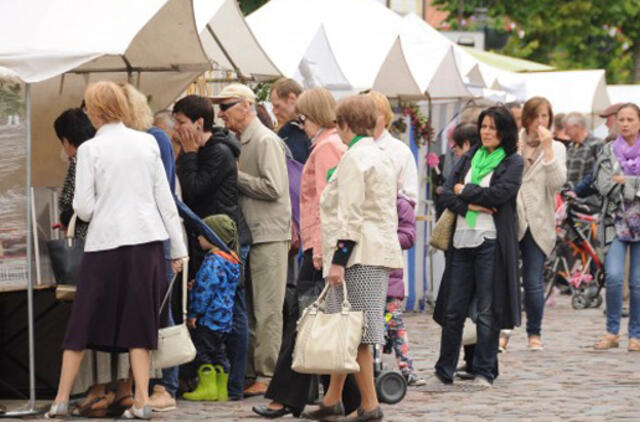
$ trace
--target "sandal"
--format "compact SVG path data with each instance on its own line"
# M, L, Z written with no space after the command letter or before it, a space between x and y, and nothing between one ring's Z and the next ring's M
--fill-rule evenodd
M152 415L152 411L151 407L148 403L141 408L138 408L134 405L129 408L122 414L121 419L137 419L150 420Z
M130 394L123 396L116 400L110 405L108 409L107 416L112 417L121 417L125 411L133 406L133 396ZM131 402L126 404L122 403L129 399Z
M69 401L65 402L55 403L51 405L50 410L45 413L44 416L45 419L52 419L60 417L67 417L69 414Z

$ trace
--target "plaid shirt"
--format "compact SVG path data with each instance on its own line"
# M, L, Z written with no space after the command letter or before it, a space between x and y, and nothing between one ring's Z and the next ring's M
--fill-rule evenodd
M566 163L567 169L567 182L573 186L582 181L586 175L592 173L595 165L598 153L603 143L601 139L589 134L582 143L570 143L567 149Z

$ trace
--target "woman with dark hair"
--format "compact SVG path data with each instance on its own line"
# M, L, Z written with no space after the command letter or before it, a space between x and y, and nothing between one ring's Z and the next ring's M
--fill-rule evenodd
M550 128L553 120L553 114L550 102L543 97L533 97L524 104L522 115L523 128L520 133L520 152L524 162L523 182L517 197L518 235L523 266L524 306L527 318L528 346L530 350L542 350L541 329L544 306L543 270L546 259L553 249L556 241L555 224L555 195L566 182L566 149L560 142L554 141Z
M432 386L452 383L459 355L465 318L469 316L476 320L477 337L473 365L476 385L490 387L494 378L494 370L497 360L499 329L512 328L520 323L520 295L517 264L518 252L516 216L516 196L522 180L523 162L517 151L518 136L515 121L505 107L491 107L480 114L478 125L482 144L471 150L458 161L446 185L441 198L445 206L457 216L446 258L446 265L433 317L442 327L440 355L435 367L435 374L427 383Z
M72 108L63 112L54 122L54 127L56 134L60 141L64 152L69 161L67 172L58 202L58 206L60 211L60 222L66 227L74 213L73 208L73 204L76 163L76 154L77 150L81 144L95 135L95 130L88 118L81 108ZM83 240L87 234L88 223L77 219L74 236Z

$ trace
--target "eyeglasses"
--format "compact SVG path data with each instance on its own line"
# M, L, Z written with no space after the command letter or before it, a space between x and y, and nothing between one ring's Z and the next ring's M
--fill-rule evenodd
M234 106L242 102L242 100L238 100L230 103L220 103L219 106L220 110L224 112L225 112Z
M297 118L300 123L305 124L303 123L307 120L307 116L303 114L298 114Z

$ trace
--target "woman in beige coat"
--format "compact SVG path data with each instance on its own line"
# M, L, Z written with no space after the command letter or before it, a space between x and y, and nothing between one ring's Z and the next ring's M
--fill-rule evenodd
M518 235L523 266L524 304L527 320L528 346L530 350L541 350L543 347L541 339L541 327L544 305L543 271L546 258L552 250L556 241L554 212L555 208L555 195L566 182L566 149L560 142L554 141L550 128L553 119L552 106L546 98L534 97L525 102L522 113L522 122L523 128L520 134L520 151L524 161L523 181L517 197Z

